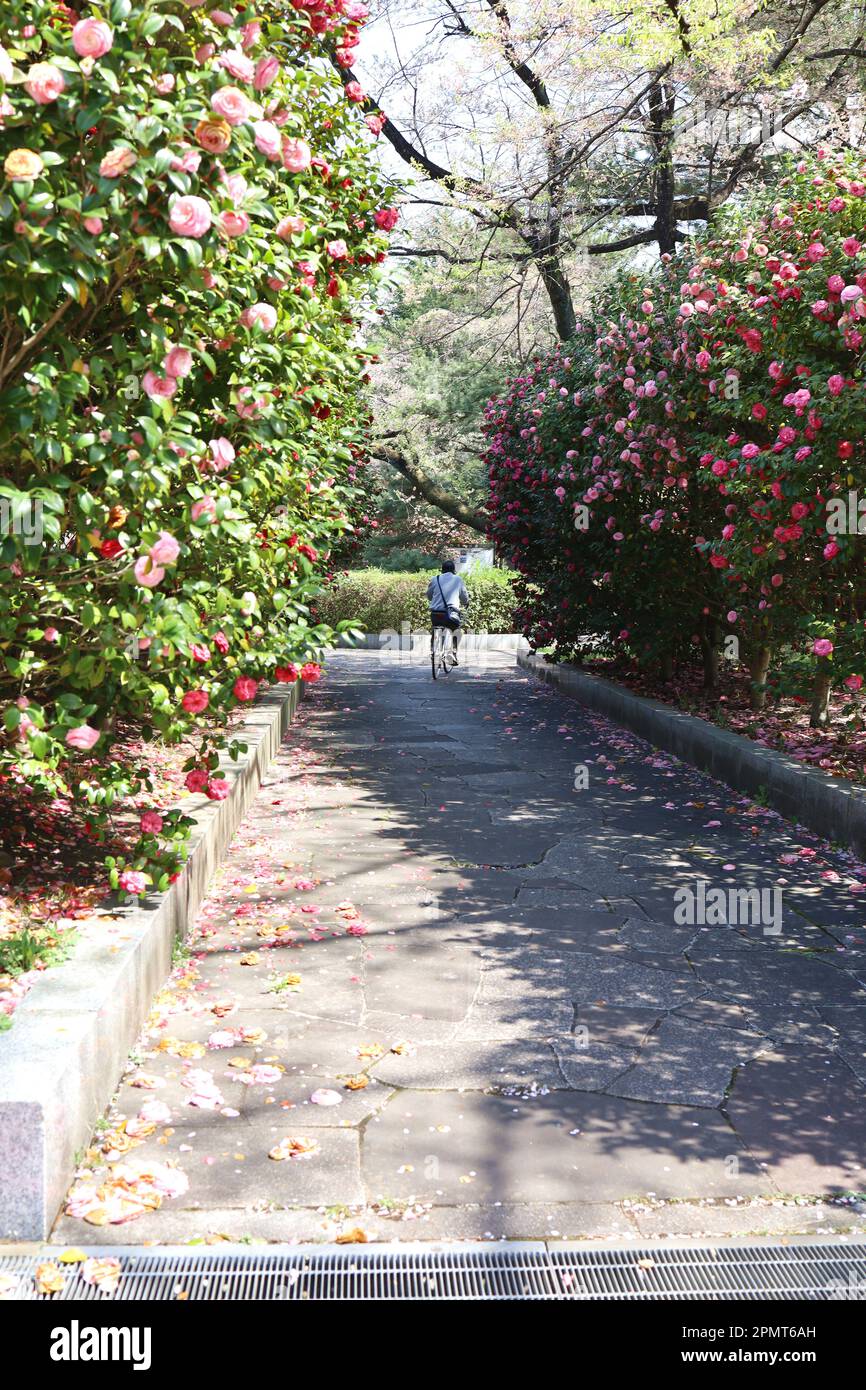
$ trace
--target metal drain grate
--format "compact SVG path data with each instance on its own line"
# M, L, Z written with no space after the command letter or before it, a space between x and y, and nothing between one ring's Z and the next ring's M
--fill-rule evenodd
M187 1300L355 1300L359 1301L538 1300L745 1300L828 1299L851 1296L866 1288L866 1245L805 1244L782 1246L675 1248L594 1248L518 1242L491 1246L457 1245L271 1247L256 1251L236 1246L218 1249L104 1247L88 1249L87 1255L118 1256L123 1268L115 1300L174 1300L182 1292ZM14 1276L12 1298L37 1299L33 1276L38 1263L60 1253L46 1248L37 1256L0 1256L0 1275ZM54 1301L103 1299L70 1268L64 1289Z

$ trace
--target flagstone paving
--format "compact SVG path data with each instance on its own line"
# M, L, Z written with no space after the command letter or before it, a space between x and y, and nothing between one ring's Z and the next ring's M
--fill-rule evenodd
M866 871L856 861L528 677L504 656L489 655L434 685L425 666L391 656L347 652L332 659L327 681L312 690L218 875L182 959L158 1000L112 1106L97 1132L54 1236L63 1242L115 1241L399 1239L694 1236L866 1230L866 1039ZM678 922L674 892L704 879L710 888L783 890L775 935L760 926ZM588 768L588 786L575 790L578 766Z

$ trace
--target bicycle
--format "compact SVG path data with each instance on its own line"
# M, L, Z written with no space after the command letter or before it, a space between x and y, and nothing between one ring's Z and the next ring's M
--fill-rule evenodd
M431 658L432 676L435 681L440 676L447 677L457 661L453 643L453 633L451 629L443 626L434 626L431 631Z

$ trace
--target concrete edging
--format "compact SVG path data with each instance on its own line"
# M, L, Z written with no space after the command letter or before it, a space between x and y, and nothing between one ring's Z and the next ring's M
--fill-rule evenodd
M74 1171L76 1154L88 1144L95 1123L111 1097L155 994L170 973L173 943L184 936L239 823L255 795L296 712L302 693L300 681L287 688L269 690L260 695L232 736L249 745L236 763L224 756L220 772L233 786L223 803L196 796L183 809L197 821L189 842L189 857L177 881L164 893L145 900L143 905L117 908L118 932L108 937L104 928L87 936L87 922L82 922L83 937L70 959L37 980L16 1009L13 1027L0 1038L0 1240L41 1240L48 1236Z
M534 654L518 653L518 664L533 675L590 708L610 717L650 742L724 782L737 791L752 795L763 789L769 805L789 819L866 857L866 793L844 780L805 766L777 751L761 747L750 740L654 700L634 694L601 677L586 673L566 663L554 664Z
M359 640L352 640L347 635L340 638L335 649L342 652L347 650L389 652L422 652L426 655L429 650L430 629L410 630L409 625L404 623L402 631L387 629L377 633L367 633ZM529 642L519 633L496 633L464 631L461 636L461 649L467 652L478 653L486 650L513 653L529 650Z

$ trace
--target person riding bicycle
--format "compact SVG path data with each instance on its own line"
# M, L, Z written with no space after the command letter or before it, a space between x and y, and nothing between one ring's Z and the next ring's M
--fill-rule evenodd
M470 597L462 578L456 574L454 560L444 560L442 565L440 574L431 579L427 589L427 596L431 612L431 624L433 629L440 627L449 628L453 633L454 664L457 664L457 650L460 638L461 618L461 605L465 607L469 605Z

